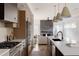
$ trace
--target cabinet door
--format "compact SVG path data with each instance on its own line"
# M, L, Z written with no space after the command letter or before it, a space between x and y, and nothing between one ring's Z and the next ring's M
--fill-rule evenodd
M4 3L0 3L0 20L3 20L4 18Z
M20 56L20 51L19 51L13 56Z
M17 24L17 4L13 3L5 3L4 7L5 9L4 8L5 16L4 14L5 18L4 16L5 20L13 22L16 22Z
M14 29L14 34L15 38L19 39L23 39L26 38L25 33L25 15L26 17L25 12L26 11L20 10L18 12L18 28L16 29Z

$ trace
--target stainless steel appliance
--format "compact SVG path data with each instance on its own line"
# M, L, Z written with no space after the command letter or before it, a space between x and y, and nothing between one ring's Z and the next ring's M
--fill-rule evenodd
M10 49L9 55L12 56L20 56L22 54L20 52L21 44L19 44L14 47Z

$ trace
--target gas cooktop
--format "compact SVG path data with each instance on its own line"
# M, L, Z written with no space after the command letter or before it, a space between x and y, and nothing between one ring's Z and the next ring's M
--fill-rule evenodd
M20 43L18 42L4 42L0 43L0 49L8 49L12 48L18 44Z

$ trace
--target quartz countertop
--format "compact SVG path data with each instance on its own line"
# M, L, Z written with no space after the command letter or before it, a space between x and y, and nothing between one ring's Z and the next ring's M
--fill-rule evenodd
M66 42L64 40L62 41L55 41L51 40L54 38L51 36L49 36L48 39L50 39L54 45L58 48L61 53L66 56L79 56L79 43L77 43L77 46L70 46L72 47L67 46Z
M9 49L0 49L0 56L5 56L3 55L11 50ZM9 56L9 55L10 54L6 55Z

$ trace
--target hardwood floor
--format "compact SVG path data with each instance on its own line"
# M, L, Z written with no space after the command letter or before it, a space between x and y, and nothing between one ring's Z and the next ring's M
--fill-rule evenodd
M30 54L29 52L29 56L51 56L51 52L49 47L47 46L49 45L40 45L36 44L32 50Z

